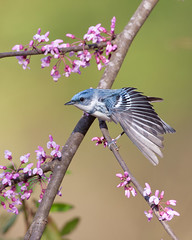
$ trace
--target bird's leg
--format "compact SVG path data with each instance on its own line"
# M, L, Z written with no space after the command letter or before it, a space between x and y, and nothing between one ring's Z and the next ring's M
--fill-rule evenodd
M123 130L123 132L110 142L106 145L110 148L111 144L114 144L117 150L118 150L118 145L117 147L116 141L125 133Z
M115 143L125 132L124 131L114 139Z

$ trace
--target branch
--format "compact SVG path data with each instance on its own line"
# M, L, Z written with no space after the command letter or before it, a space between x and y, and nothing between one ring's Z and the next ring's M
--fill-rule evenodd
M56 165L53 170L53 175L49 183L41 203L37 212L29 229L26 234L24 239L27 240L27 239L36 240L40 239L42 235L46 225L49 212L52 204L68 167L72 159L83 139L85 135L95 118L91 116L83 116L77 124L74 130L63 148L62 153L62 158L61 162ZM111 88L112 85L119 71L128 50L134 38L141 27L144 23L150 13L155 5L157 4L158 0L143 0L135 13L121 34L119 35L115 41L118 47L116 51L112 56L110 62L106 68L98 86L100 88Z
M110 150L112 151L114 155L124 172L128 172L129 176L131 179L131 181L133 184L137 189L140 194L147 202L150 207L152 206L150 204L147 197L146 199L143 195L143 190L144 190L137 180L132 174L124 161L119 153L119 152L115 144L111 144L110 146ZM109 134L107 124L106 126L106 122L102 121L99 121L99 125L104 138L106 139L107 143L111 143L112 141L112 139ZM178 239L170 227L167 222L163 221L159 221L162 225L166 231L170 236L173 240L178 240ZM158 211L154 208L153 210L158 220L160 216Z
M108 42L99 42L101 43L89 44L81 46L73 46L64 48L60 48L59 51L62 55L63 54L70 52L76 52L86 50L98 49L101 48L106 47L107 43ZM41 49L36 49L25 51L10 52L6 52L0 53L0 59L2 58L9 57L24 56L37 55L41 55L45 53ZM112 44L114 41L113 39Z

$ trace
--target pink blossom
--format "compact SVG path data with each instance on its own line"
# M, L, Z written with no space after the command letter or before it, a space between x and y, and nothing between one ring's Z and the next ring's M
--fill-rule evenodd
M14 195L15 197L15 192L14 191L10 189L11 190L7 190L3 195L3 196L8 198L9 199L13 197Z
M145 197L150 195L151 193L151 189L149 184L147 183L145 183L145 186L147 187L144 188L143 195Z
M19 173L14 173L12 179L17 179L19 177Z
M28 66L30 62L30 60L25 57L27 56L16 56L17 60L18 58L18 62L21 66L22 64L22 66L24 70L28 68L29 70L30 68Z
M55 150L52 151L50 155L54 157L60 158L61 156L61 152L59 151L60 145L56 145Z
M115 26L116 20L115 16L114 16L111 21L111 34L114 34Z
M176 200L168 200L166 203L166 205L169 205L176 206Z
M131 186L127 186L129 187L125 187L125 195L128 199L130 196L130 192L134 198L135 197L137 193L135 189Z
M53 67L51 71L51 76L52 76L54 81L57 82L58 80L61 76L59 72L60 71L58 71L56 66L53 66Z
M134 197L135 197L137 193L135 189L136 188L134 188L130 185L131 179L129 176L128 171L127 173L125 170L124 175L123 175L119 173L115 175L119 178L120 178L121 182L121 183L117 185L118 189L120 187L124 187L125 195L128 199L132 193L133 198Z
M160 195L160 199L161 201L164 197L164 191L162 191Z
M24 49L24 46L20 44L21 45L16 45L11 49L14 50L19 51Z
M49 32L47 32L43 35L40 35L41 31L40 27L37 32L38 33L34 35L33 38L33 39L38 41L39 43L44 42L48 42L49 40L48 35L49 37Z
M7 170L7 167L5 166L0 165L0 169Z
M156 190L154 195L151 196L151 189L148 183L145 183L146 187L143 192L143 194L146 198L147 195L149 198L148 200L151 206L151 209L147 212L145 212L145 214L148 218L148 221L150 221L152 217L153 212L152 209L154 208L159 211L160 216L159 219L159 220L164 221L170 221L175 215L178 216L180 214L171 208L166 207L162 206L165 205L163 204L176 206L176 200L170 200L164 203L162 201L164 197L164 191L161 192L159 198L159 190Z
M107 142L103 136L101 138L97 137L94 137L90 140L93 141L97 141L96 144L96 146L100 144L103 144L105 148L107 146Z
M152 221L151 220L153 217L153 211L151 209L147 212L148 211L144 211L145 214L148 219L148 221Z
M65 65L64 72L66 72L62 75L66 75L64 76L69 77L71 75L72 69L68 66L70 65Z
M5 202L1 201L1 205L2 205L5 210L6 208Z
M66 35L66 36L72 39L75 39L76 38L75 35L69 33L67 34Z
M81 62L81 67L83 67L84 68L89 66L90 65L90 61L92 56L90 52L87 50L83 50L85 51L80 51L77 53L77 57L80 58Z
M165 211L162 211L160 214L159 220L164 221L171 221L174 216L180 216L180 214L176 211L175 211L171 208L165 208Z
M158 205L159 203L159 198L153 195L153 197L152 195L149 199L149 203L152 204Z
M32 39L29 43L29 47L33 47L34 43L34 41Z
M100 31L101 24L96 24L98 25L89 27L88 31L84 36L83 38L85 39L83 40L92 41L92 43L98 43L103 41L106 39L102 36L101 35L101 30L103 30L102 27Z
M32 169L33 163L29 163L23 170L24 173L28 173L29 176L31 176L32 172L31 167Z
M34 168L33 171L34 176L36 174L40 176L44 175L43 174L43 170L40 168Z
M108 57L109 54L117 49L117 45L112 45L110 41L107 42L106 50L106 54Z
M47 56L47 57L41 59L42 64L41 62L41 68L49 67L50 65L50 64L52 57L51 56Z
M24 193L24 194L21 195L21 198L22 200L27 199L28 200L29 199L31 195L31 191L27 191L27 189Z
M12 152L8 151L10 150L5 150L4 152L5 156L4 154L5 159L12 160Z
M8 206L11 208L7 210L7 212L16 213L14 214L18 215L18 209L14 206L10 206L12 207Z
M10 187L11 185L11 181L13 177L13 174L8 172L6 172L4 176L4 180L3 178L2 183L3 185L7 185L7 183Z
M49 137L50 141L48 142L47 143L47 147L48 149L53 148L55 148L57 144L53 141L53 139L52 135L49 135Z
M41 146L38 146L38 150L35 150L36 154L36 159L45 161L46 159L46 154L44 150Z
M29 153L25 155L20 157L20 160L22 164L25 163L27 163L30 156L30 153Z

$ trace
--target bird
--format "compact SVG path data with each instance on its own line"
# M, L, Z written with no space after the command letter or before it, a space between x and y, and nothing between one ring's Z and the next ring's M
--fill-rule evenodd
M132 87L126 87L119 89L95 89L91 88L80 92L73 96L71 100L64 105L73 105L87 113L96 117L101 120L106 121L111 121L115 123L119 123L123 130L123 131L137 147L143 154L153 165L157 165L159 162L157 155L163 157L161 150L163 147L163 141L164 139L163 134L168 133L174 133L176 129L174 129L161 119L155 111L151 103L154 102L162 101L162 98L145 96L142 92L137 91L137 89Z

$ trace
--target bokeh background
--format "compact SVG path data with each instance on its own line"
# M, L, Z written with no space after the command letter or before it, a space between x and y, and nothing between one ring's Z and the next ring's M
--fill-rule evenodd
M136 148L125 135L119 140L120 152L134 175L143 186L145 182L149 182L153 190L165 190L165 199L177 199L178 203L175 209L180 213L181 217L175 217L170 223L176 234L182 239L192 239L191 217L192 211L192 148L191 125L192 118L191 105L192 96L191 92L192 66L192 2L188 0L161 0L155 8L135 39L114 84L113 88L132 86L136 87L147 95L162 97L165 101L155 104L155 108L162 118L178 131L176 133L165 137L164 157L157 167L152 166ZM9 149L13 154L15 161L18 161L20 156L30 152L35 163L35 151L38 145L46 146L49 134L53 135L55 141L60 145L64 144L82 114L78 109L64 105L75 93L90 87L96 87L103 72L99 72L94 62L79 75L75 74L68 78L63 77L55 84L50 75L50 69L40 69L40 56L35 56L31 58L30 70L24 71L15 58L1 59L0 102L0 147L1 165L5 163L4 157L4 150ZM75 232L70 235L71 239L80 240L115 239L170 239L155 217L149 224L144 214L144 210L148 210L148 206L140 196L128 199L124 197L123 189L117 189L116 186L119 182L115 174L122 171L110 151L101 146L97 147L90 139L95 136L101 136L97 121L95 121L74 158L70 167L72 174L66 176L62 184L62 198L57 197L56 201L74 204L75 208L67 213L50 214L60 227L73 216L81 216L81 221ZM8 1L1 1L1 21L0 28L1 36L0 40L1 52L10 51L15 44L27 44L40 26L43 32L50 31L50 41L59 38L66 40L65 33L72 33L80 37L85 34L89 26L100 23L109 30L111 17L116 16L116 33L121 32L141 1L135 0L105 1L99 0L95 2L84 0L64 1L60 0L50 1L43 0L39 1ZM22 214L16 224L6 237L13 239L23 236L26 231ZM111 123L109 127L112 137L117 136L120 131L119 127ZM4 214L5 210L1 209L0 214Z

